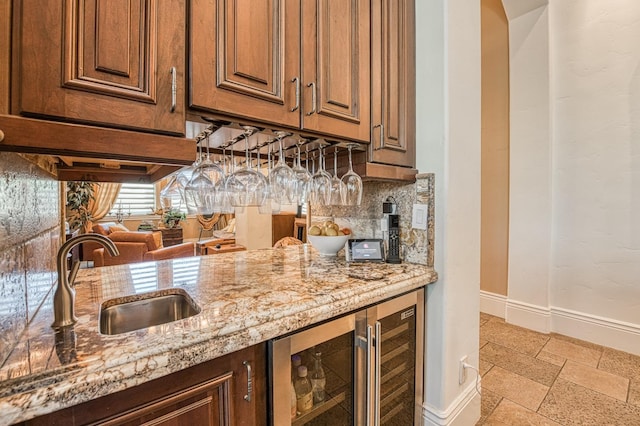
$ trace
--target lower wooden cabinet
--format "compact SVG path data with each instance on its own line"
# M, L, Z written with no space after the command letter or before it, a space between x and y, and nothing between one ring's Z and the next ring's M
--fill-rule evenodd
M209 425L236 425L243 426L266 425L267 413L266 399L267 395L266 373L267 369L266 344L260 344L117 393L100 398L22 423L26 425L83 425L90 424L113 425L188 425L192 426Z

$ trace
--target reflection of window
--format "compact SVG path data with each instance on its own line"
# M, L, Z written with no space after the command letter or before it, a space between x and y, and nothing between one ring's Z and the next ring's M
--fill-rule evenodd
M158 289L158 284L157 267L155 263L150 264L148 263L139 263L135 264L129 264L130 274L135 293L144 293L154 291Z
M123 183L120 190L117 198L114 203L112 210L109 213L110 216L115 216L117 209L121 208L126 218L129 213L134 216L139 215L151 215L155 209L155 184L139 184Z
M195 285L198 281L200 257L193 257L174 259L172 263L173 269L173 286L182 286L191 284Z

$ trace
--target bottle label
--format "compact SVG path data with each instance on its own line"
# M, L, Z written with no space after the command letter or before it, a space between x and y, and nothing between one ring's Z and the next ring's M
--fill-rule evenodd
M313 394L314 393L310 392L309 393L297 396L297 410L301 413L303 413L309 411L313 408Z

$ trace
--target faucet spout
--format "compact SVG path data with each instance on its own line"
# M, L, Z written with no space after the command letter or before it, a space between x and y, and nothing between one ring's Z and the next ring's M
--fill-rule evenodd
M75 324L77 321L75 314L75 291L73 287L73 283L78 268L78 264L73 265L71 274L68 273L67 262L67 257L71 249L77 245L87 241L93 241L102 244L112 256L118 256L119 252L113 241L102 235L94 233L90 233L77 236L66 241L60 248L57 255L57 265L58 279L53 301L54 309L54 321L52 325L53 328L63 327Z

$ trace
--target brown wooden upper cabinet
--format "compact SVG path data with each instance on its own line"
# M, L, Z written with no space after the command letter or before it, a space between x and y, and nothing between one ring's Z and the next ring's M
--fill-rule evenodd
M371 94L372 116L371 142L369 157L372 162L411 167L415 167L415 29L414 0L371 0L372 38L371 62L372 90Z
M186 9L184 0L70 0L60 1L38 0L14 1L12 113L35 117L54 117L84 123L90 123L115 127L150 130L171 134L184 134L185 126L184 83L185 71L185 33Z
M356 140L370 141L370 0L192 0L189 14L190 70L189 105L194 109L239 118L244 118Z

